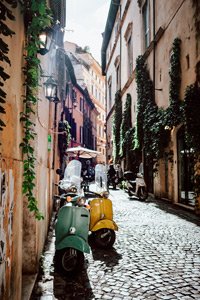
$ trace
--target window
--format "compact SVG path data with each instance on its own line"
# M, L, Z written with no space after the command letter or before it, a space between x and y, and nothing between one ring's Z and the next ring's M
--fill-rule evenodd
M108 108L111 109L112 105L112 78L110 77L108 81Z
M132 74L133 66L133 53L132 38L132 34L129 39L127 44L128 58L128 75L130 76Z
M83 141L83 128L84 127L80 126L80 142L82 145Z
M120 56L118 55L115 60L114 65L115 63L116 73L116 89L119 90L120 88Z
M120 20L119 18L116 22L115 27L115 37L116 37L119 31Z
M127 49L127 63L128 77L132 74L133 68L133 44L132 39L133 41L132 36L132 22L128 24L124 37L126 41Z
M149 12L149 0L147 0L144 5L143 8L143 18L144 34L144 39L145 49L148 48L148 47L150 43L150 29Z
M83 112L83 98L80 98L80 111Z
M120 71L119 64L116 68L116 83L117 91L119 89L120 85Z

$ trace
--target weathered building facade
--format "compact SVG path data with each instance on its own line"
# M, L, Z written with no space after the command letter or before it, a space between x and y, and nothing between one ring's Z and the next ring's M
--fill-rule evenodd
M197 184L197 167L195 163L195 147L186 145L186 134L184 124L188 129L187 120L187 110L181 108L186 101L185 97L188 86L193 85L198 86L198 63L200 58L199 45L199 1L188 0L184 1L170 1L164 2L153 0L130 1L130 0L111 2L102 45L102 70L106 77L107 101L107 120L108 158L112 157L116 147L112 124L117 105L116 94L119 91L123 111L124 111L127 97L131 98L131 126L133 130L131 156L133 153L134 169L138 161L138 149L145 164L145 175L149 190L157 197L169 199L173 202L193 209L195 205L195 181ZM125 169L130 168L126 161L127 157L122 153L118 157ZM143 136L137 130L143 123ZM142 143L138 147L137 136ZM196 205L197 211L199 206L197 200Z
M93 144L93 148L100 152L102 154L97 156L97 162L105 163L106 143L106 139L104 130L105 120L105 82L104 78L101 73L101 69L98 63L91 54L76 45L76 44L65 41L65 50L70 54L67 54L71 57L71 61L73 65L75 74L76 76L77 82L82 89L87 89L88 99L91 99L91 103L93 103L95 109L93 109L91 117L92 121L92 135L94 138ZM87 135L88 129L85 130L85 135Z
M26 288L36 277L39 265L39 259L42 253L53 205L54 183L57 179L54 171L59 164L57 141L57 123L61 109L61 104L50 102L45 98L44 89L44 84L48 77L52 76L55 80L59 80L58 66L62 59L58 50L62 47L63 33L62 29L65 25L65 15L60 12L65 11L65 2L61 1L57 4L49 2L47 7L45 1L39 1L31 8L31 0L24 3L16 1L6 1L1 4L1 12L6 14L1 20L1 46L1 73L1 101L5 114L0 116L2 129L0 133L0 252L0 299L30 299ZM51 33L53 38L49 52L44 55L39 54L41 49L38 44L31 53L28 46L34 16L44 22L49 13L48 8L52 9ZM60 80L57 89L57 102L63 98L62 92L64 88ZM38 68L32 69L27 69L28 59L34 61ZM37 220L34 213L29 210L32 209L37 213L41 212L44 219ZM28 203L26 188L30 188L30 183L33 184ZM32 153L32 163L27 157L27 153ZM28 9L35 11L31 16L26 13ZM35 198L38 207L34 210L31 205L35 205ZM30 99L37 100L37 104L32 104ZM45 17L40 12L45 11ZM28 100L27 95L33 97ZM30 119L26 116L31 113ZM37 55L33 54L39 49ZM44 49L45 44L40 44ZM35 85L32 91L33 81ZM5 103L2 99L5 95ZM45 24L42 29L46 30ZM29 77L28 72L33 76ZM33 78L28 82L28 78ZM25 111L26 115L21 112ZM27 140L31 141L30 145Z

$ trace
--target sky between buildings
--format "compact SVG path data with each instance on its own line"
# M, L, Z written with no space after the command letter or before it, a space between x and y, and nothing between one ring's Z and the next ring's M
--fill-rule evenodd
M73 42L82 47L89 46L91 53L96 60L101 64L101 58L102 34L104 31L108 14L110 4L110 0L66 0L66 30L64 40L67 41Z

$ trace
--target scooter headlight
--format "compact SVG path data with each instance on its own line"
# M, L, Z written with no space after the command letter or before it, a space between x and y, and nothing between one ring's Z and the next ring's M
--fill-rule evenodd
M70 227L69 232L69 234L75 234L76 230L76 228L74 227Z

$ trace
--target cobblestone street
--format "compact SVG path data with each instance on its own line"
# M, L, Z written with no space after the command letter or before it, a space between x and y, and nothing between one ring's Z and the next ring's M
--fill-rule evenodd
M65 278L54 272L53 260L54 252L54 242L55 240L53 228L50 232L43 259L43 268L37 282L31 299L49 300L58 299L69 300L73 299L80 300L98 299L117 300L161 299L166 300L178 299L183 300L196 299L200 299L200 222L198 218L191 213L169 203L159 200L148 200L144 202L129 199L125 192L118 190L111 190L111 197L114 207L114 219L120 228L117 234L116 241L112 250L101 250L93 249L90 254L85 256L85 269L75 278Z

